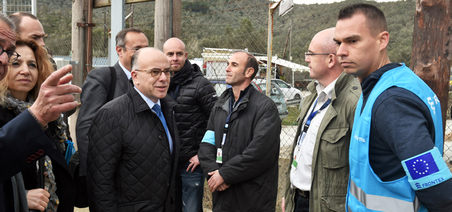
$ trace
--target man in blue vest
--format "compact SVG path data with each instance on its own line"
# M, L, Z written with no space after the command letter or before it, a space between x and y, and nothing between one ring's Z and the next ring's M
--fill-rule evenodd
M337 55L344 71L357 77L361 83L363 92L357 106L349 151L350 175L349 186L347 194L347 211L452 211L452 175L442 158L443 135L440 103L436 95L425 83L403 64L391 63L387 55L387 46L389 42L388 28L383 12L375 6L366 4L355 4L343 8L339 13L334 39L337 45Z

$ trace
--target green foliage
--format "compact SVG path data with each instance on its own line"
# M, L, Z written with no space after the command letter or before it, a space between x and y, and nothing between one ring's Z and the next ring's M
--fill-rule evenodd
M206 14L209 10L209 3L204 1L191 2L183 1L182 3L183 7L182 5L183 10L191 11L194 12L198 12L204 14Z
M297 121L298 117L298 116L300 112L297 105L297 107L288 107L289 114L288 117L282 120L282 125L298 125Z
M182 31L181 39L185 42L189 58L201 57L202 47L241 49L248 48L249 51L263 54L267 54L268 18L268 0L183 0L182 5ZM342 6L360 2L375 4L384 11L388 22L390 41L388 52L390 60L394 62L404 62L409 66L411 54L415 8L414 0L380 3L361 0L348 0L342 2L329 4L295 5L293 10L283 17L278 17L278 9L274 14L272 53L289 60L289 54L293 62L308 65L304 61L304 55L312 38L318 31L335 26L337 13ZM72 0L39 0L38 5L38 15L48 36L45 43L55 52L70 53L71 25L71 10ZM94 56L106 56L105 38L104 34L108 35L111 13L104 16L105 12L109 12L110 7L94 9L93 22L97 25L93 29ZM150 42L149 46L153 46L154 33L154 13L155 2L134 3L133 26L143 29ZM291 32L291 42L286 42L290 28ZM130 5L125 5L126 16L130 11ZM288 72L285 77L290 81L292 76ZM69 49L61 49L63 45L69 46ZM104 29L104 20L106 24L107 34ZM114 34L111 39L114 43ZM131 25L129 20L126 25Z

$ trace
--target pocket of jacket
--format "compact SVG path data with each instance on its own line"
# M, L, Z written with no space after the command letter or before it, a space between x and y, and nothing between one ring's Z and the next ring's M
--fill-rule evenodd
M321 197L322 203L327 208L331 211L345 211L346 194L342 195L325 195Z
M350 138L349 133L349 127L343 127L345 128L328 129L323 132L322 136L319 150L319 154L321 154L323 167L329 169L338 169L343 167L348 166L348 162L349 158L348 157Z

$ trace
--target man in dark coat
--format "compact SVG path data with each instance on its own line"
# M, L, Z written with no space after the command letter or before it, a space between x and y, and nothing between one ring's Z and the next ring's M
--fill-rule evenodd
M159 50L151 47L138 50L132 58L132 78L129 82L129 93L117 98L103 106L93 119L89 134L88 171L87 175L90 201L90 211L126 211L130 212L137 211L146 211L163 212L175 210L175 187L174 189L178 149L178 136L175 126L175 120L173 116L173 110L165 99L171 76L170 66L165 55Z
M197 155L202 138L206 131L207 123L212 108L217 99L216 91L212 85L203 75L198 65L190 63L187 59L188 54L185 49L185 45L179 38L169 38L163 46L163 51L167 57L172 69L175 73L172 77L168 92L168 98L175 100L177 105L174 109L180 140L180 149L176 179L176 211L193 212L201 212L204 186L204 177Z
M86 158L88 146L88 131L92 121L92 119L98 110L105 104L115 98L127 93L128 89L127 81L131 78L131 59L134 53L139 49L148 46L148 40L142 31L136 28L128 28L120 31L116 36L116 51L119 57L119 61L112 67L104 67L92 70L87 76L82 86L81 103L76 125L76 131L77 145L79 150L80 164L80 176L86 176Z
M213 211L257 211L262 212L275 211L278 186L278 163L280 144L281 123L276 104L268 97L253 88L250 84L258 70L258 63L254 56L246 52L236 52L231 56L226 69L226 83L232 86L222 94L212 110L205 135L201 144L198 156L205 175L209 178L208 185L213 197Z

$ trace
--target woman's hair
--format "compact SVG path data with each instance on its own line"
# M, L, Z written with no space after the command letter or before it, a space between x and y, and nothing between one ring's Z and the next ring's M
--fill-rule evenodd
M41 85L50 75L54 70L52 65L49 59L48 54L45 48L41 47L36 41L32 40L26 40L16 39L16 48L21 46L25 46L30 48L34 54L36 61L38 73L38 77L37 82L33 89L29 91L28 96L30 96L35 100L38 96ZM11 63L8 66L8 71L4 79L0 83L0 101L4 99L6 95L5 96L5 91L8 89L11 70Z

